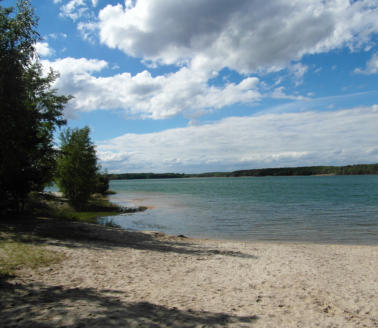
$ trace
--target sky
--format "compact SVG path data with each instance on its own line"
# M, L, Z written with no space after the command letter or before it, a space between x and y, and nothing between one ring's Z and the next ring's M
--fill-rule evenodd
M59 93L74 96L63 111L70 128L89 126L101 166L111 172L183 172L187 173L275 167L319 165L342 165L378 162L378 1L314 0L235 0L33 0L36 15L40 18L38 30L42 38L35 48L46 71L51 67L61 75L54 85ZM3 0L3 6L16 3L9 0Z

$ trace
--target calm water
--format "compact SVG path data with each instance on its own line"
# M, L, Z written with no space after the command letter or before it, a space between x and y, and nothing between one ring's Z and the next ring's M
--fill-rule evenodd
M113 222L127 229L160 231L170 234L182 234L195 237L206 237L223 239L250 240L298 241L338 243L378 244L378 176L314 176L307 177L224 178L163 179L155 180L125 180L111 181L111 189L117 191L116 195L111 196L111 200L122 205L145 205L153 208L140 213L112 217Z

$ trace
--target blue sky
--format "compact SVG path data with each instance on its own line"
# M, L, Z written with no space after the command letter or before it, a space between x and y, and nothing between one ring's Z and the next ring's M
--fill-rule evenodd
M270 167L313 165L339 165L378 162L378 0L357 1L291 1L281 0L263 1L193 0L189 1L167 0L46 0L31 2L40 18L38 30L44 39L35 46L44 67L51 67L61 74L55 86L61 92L76 97L66 106L65 113L70 127L90 126L102 166L112 172L198 172ZM3 5L16 3L6 0Z

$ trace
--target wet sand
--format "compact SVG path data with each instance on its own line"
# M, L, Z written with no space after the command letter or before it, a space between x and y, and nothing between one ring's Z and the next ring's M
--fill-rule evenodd
M0 321L3 327L269 327L378 327L378 246L328 245L293 243L263 243L204 240L175 237L153 232L131 232L120 229L87 224L61 222L46 220L38 223L33 229L33 234L43 237L47 248L66 254L65 260L60 264L34 271L25 270L19 272L16 278L1 281L0 292Z

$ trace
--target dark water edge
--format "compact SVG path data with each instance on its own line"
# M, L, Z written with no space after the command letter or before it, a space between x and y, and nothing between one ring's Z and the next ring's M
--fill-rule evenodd
M104 222L111 221L126 229L135 230L154 230L173 235L183 234L190 237L244 241L287 242L341 244L378 245L378 176L324 176L320 177L276 177L254 178L204 178L182 179L140 180L139 181L123 180L112 182L110 187L118 193L109 199L121 205L144 205L153 207L145 212L106 218Z

